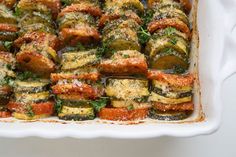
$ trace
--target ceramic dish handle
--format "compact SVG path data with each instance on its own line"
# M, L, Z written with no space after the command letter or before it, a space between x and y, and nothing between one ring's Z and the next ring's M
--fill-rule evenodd
M235 10L236 6L236 1L234 0L224 0L225 11L227 15L226 14L226 19L224 24L225 26L225 34L224 53L223 53L221 65L222 65L222 81L226 80L228 78L234 74L236 73L236 14Z

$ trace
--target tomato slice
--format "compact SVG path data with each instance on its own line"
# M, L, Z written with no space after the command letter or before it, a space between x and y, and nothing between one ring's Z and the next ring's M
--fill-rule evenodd
M51 76L51 81L54 82L58 82L60 80L64 80L64 79L68 80L77 79L87 80L96 81L100 78L100 73L96 72L91 72L93 73L82 74L76 75L72 74L68 74L52 73Z
M153 108L157 109L161 111L193 111L194 109L194 104L191 102L184 103L180 104L165 104L156 102L156 104L154 101L153 106Z
M12 112L6 111L0 111L0 118L7 118L12 116L11 113Z
M153 21L148 24L148 30L150 33L154 33L157 29L160 29L168 27L173 27L177 29L178 30L179 30L184 33L189 37L187 38L191 38L191 33L189 27L183 22L177 19L173 18L164 18L166 19L162 19L155 21Z
M129 74L127 75L138 74L144 74L146 75L148 68L148 66L145 59L139 58L129 58L125 59L121 59L111 60L106 60L102 61L98 68L100 68L102 73L113 74L120 74L124 75Z
M147 78L153 80L157 80L161 81L166 82L171 85L176 86L184 86L193 85L194 81L194 76L192 74L182 75L166 74L160 71L154 70L150 70L149 69Z
M101 16L102 14L102 12L100 8L95 6L92 4L84 3L80 3L82 4L73 4L69 6L68 6L61 11L58 16L61 17L65 15L66 13L73 12L83 12L91 14L93 16Z
M139 109L129 110L125 108L103 108L99 113L99 117L102 119L106 120L119 121L125 121L134 120L138 120L146 118L148 114L148 110L147 108Z
M13 32L17 32L18 30L17 26L9 24L0 24L0 31L6 31Z
M36 115L40 115L44 114L46 115L50 115L54 113L54 102L49 101L47 102L37 103L31 104L33 113ZM11 111L20 113L24 113L28 112L26 110L26 105L24 104L19 103L11 101L11 102L8 103L7 108Z

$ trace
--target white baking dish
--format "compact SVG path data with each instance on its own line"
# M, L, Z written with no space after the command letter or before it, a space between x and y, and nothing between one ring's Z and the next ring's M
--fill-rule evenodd
M15 137L38 136L46 138L72 137L81 138L109 137L116 138L147 138L163 136L168 136L185 137L212 133L218 128L220 123L222 106L221 101L221 88L223 81L231 75L236 69L236 54L231 50L236 49L236 29L234 29L236 22L236 20L232 21L236 16L232 17L234 6L236 9L236 2L233 0L199 0L198 6L194 5L195 10L198 10L198 26L200 38L199 54L197 49L198 45L196 41L192 54L192 64L191 69L197 76L199 68L200 88L197 80L195 91L194 99L195 103L195 111L193 115L185 121L168 123L152 120L148 120L136 122L119 122L113 123L111 122L98 120L82 122L68 122L60 121L56 118L50 118L32 122L22 121L18 121L10 118L0 120L0 136L5 137ZM197 31L195 30L194 40L197 41ZM233 35L235 35L235 42L233 39ZM194 0L195 5L198 2Z

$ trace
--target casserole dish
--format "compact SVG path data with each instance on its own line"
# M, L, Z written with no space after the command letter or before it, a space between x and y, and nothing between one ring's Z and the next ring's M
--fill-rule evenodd
M195 81L194 94L194 99L195 109L193 114L188 118L182 121L172 122L162 122L148 119L143 121L121 122L113 122L96 119L92 121L78 122L69 122L61 121L55 118L50 118L32 121L20 121L9 118L0 120L0 136L5 137L16 137L37 136L47 138L76 137L74 138L95 138L100 137L123 138L147 138L165 136L186 137L212 133L219 127L221 115L221 88L223 81L236 71L236 66L234 60L236 57L232 57L233 53L231 50L236 47L235 42L232 35L236 33L235 26L236 21L232 21L230 16L233 9L232 0L223 3L223 0L212 0L204 1L192 0L193 6L191 17L194 28L193 35L191 63L190 70L199 80ZM220 20L223 24L219 24ZM199 39L198 36L198 29L199 31Z

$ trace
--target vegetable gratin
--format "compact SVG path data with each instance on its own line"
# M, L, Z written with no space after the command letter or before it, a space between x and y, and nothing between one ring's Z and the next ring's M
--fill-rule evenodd
M116 121L126 121L143 120L147 118L162 121L178 121L188 118L195 110L193 98L193 89L196 78L194 74L189 71L191 59L192 34L193 24L189 17L193 5L187 0L150 0L144 1L132 0L24 0L0 0L0 118L12 117L22 120L32 120L55 116L62 120L71 120L78 121L98 119Z

